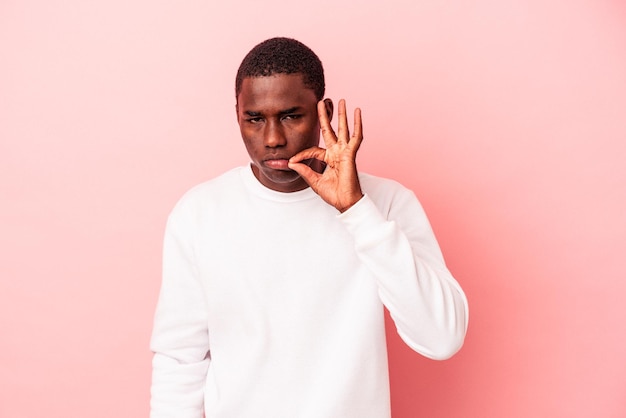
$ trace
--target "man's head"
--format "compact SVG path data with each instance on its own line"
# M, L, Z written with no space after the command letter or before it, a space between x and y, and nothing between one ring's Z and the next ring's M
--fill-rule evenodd
M263 42L252 49L245 57L238 71L236 81L236 112L242 138L251 159L252 170L259 181L268 188L283 192L291 192L301 190L308 186L304 179L288 167L288 160L299 152L318 145L320 137L320 128L317 105L324 95L324 77L321 62L314 52L296 40L284 38L274 38ZM328 117L332 118L333 106L331 99L325 99L324 104Z
M323 67L319 58L311 49L297 40L283 37L275 37L262 42L254 47L244 58L237 72L235 87L236 99L238 103L242 83L245 78L269 76L277 74L301 74L304 85L314 91L317 100L322 100L325 90L325 83Z

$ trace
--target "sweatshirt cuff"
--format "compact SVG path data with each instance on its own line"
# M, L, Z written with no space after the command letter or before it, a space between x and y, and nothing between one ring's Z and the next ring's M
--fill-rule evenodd
M392 226L380 212L378 208L366 193L361 199L346 211L338 215L338 219L342 222L353 237L358 247L365 248L378 243L388 237L391 232L392 235Z

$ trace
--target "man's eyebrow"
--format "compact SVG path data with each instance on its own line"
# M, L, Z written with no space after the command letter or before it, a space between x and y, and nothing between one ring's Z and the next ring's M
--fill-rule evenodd
M284 115L289 114L300 111L302 110L302 106L296 106L282 110L278 112L280 116ZM259 111L247 110L246 109L243 113L250 117L254 117L263 116L263 113Z
M279 113L282 115L289 114L300 111L301 110L301 106L296 106L280 111Z

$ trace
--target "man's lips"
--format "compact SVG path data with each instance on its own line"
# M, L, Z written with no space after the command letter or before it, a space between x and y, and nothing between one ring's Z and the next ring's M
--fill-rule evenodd
M268 159L263 161L263 164L267 167L272 169L281 170L290 170L288 166L288 159L281 158L277 158L275 159Z

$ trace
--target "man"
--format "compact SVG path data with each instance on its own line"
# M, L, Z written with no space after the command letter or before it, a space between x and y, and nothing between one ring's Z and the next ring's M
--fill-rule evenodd
M164 243L163 282L156 314L151 347L154 352L151 417L236 418L242 417L295 418L385 418L390 416L388 375L383 306L387 307L403 340L416 351L435 360L449 358L462 346L467 326L467 302L461 289L448 271L426 217L414 194L395 182L356 172L355 156L363 137L360 109L355 109L353 133L348 132L345 101L338 102L338 129L335 134L329 122L334 112L332 100L324 99L324 76L321 62L311 49L292 39L274 38L255 46L243 60L236 78L236 117L252 164L230 171L187 192L169 216ZM320 129L326 148L318 148Z

